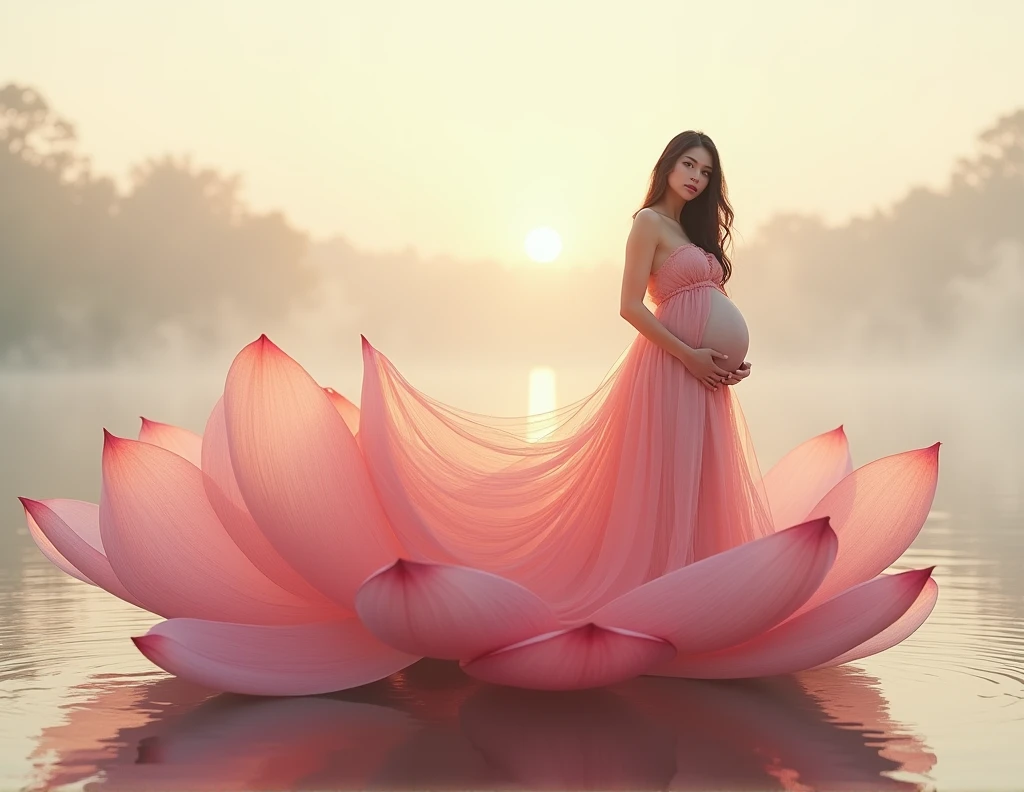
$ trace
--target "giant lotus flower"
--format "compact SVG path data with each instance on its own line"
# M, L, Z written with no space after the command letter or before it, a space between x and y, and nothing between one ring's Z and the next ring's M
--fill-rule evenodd
M931 568L883 574L919 534L934 498L939 444L885 457L854 470L842 426L795 446L763 478L776 532L662 574L604 601L568 615L523 584L478 566L440 562L425 539L395 532L380 498L381 482L360 441L360 410L339 393L321 386L294 360L262 335L237 355L202 435L144 418L137 441L104 432L100 502L21 499L32 536L43 553L66 573L166 619L132 641L149 660L172 674L221 691L266 695L306 695L346 689L382 679L424 657L457 660L467 674L487 682L535 689L577 689L610 684L643 674L696 678L732 678L768 676L845 663L890 648L914 632L930 614L938 595ZM381 355L363 338L364 366Z

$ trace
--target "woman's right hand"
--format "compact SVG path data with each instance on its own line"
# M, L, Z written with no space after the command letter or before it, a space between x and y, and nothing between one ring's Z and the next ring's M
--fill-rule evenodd
M711 348L693 349L683 358L683 362L688 371L706 387L711 390L716 390L721 381L730 373L717 365L715 359L725 360L729 357Z

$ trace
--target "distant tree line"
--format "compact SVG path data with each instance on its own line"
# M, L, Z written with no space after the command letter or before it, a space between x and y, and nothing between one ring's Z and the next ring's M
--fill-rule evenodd
M503 268L491 262L460 262L441 257L423 261L411 250L386 255L357 251L341 237L313 244L280 214L253 215L238 198L239 180L168 157L149 161L132 172L132 189L121 195L109 179L91 175L88 160L76 152L73 127L54 114L35 90L8 84L0 94L0 363L29 365L57 360L94 363L145 351L168 325L176 327L197 346L238 348L274 323L303 328L329 350L364 333L380 349L433 361L544 362L551 365L608 365L637 333L617 315L621 263L613 250L610 266ZM824 351L837 356L903 358L960 353L1024 358L1024 114L1023 109L1001 119L979 137L979 155L956 162L945 190L915 188L889 209L830 228L815 216L779 214L732 254L736 272L729 288L749 321L758 358L819 359Z
M92 175L89 160L77 151L74 126L57 115L33 88L11 84L0 89L0 362L22 365L56 362L103 363L118 355L143 352L168 323L184 329L199 345L216 341L222 311L268 319L287 315L294 302L311 291L316 278L305 264L309 240L279 213L257 215L247 210L238 197L239 180L168 157L148 161L133 170L130 190L122 195L111 179Z
M836 347L861 354L909 357L943 353L952 343L968 353L976 342L978 355L1023 357L1024 327L1024 109L1003 118L980 136L978 157L958 160L943 192L917 187L886 211L851 220L838 228L827 228L816 218L781 215L758 230L756 242L744 251L736 292L750 309L748 317L766 332L768 346L788 354Z

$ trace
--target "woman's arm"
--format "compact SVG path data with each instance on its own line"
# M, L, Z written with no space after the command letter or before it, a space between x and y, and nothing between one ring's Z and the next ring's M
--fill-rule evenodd
M658 242L660 222L654 211L644 208L636 216L626 242L625 264L620 297L620 315L636 328L643 335L663 349L684 362L694 350L672 333L648 308L643 302Z

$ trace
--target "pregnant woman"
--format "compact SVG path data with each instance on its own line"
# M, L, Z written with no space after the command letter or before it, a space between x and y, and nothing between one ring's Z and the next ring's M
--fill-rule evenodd
M583 614L642 583L709 556L773 532L772 519L744 421L731 386L749 375L748 334L743 317L724 291L732 268L721 246L731 219L718 153L709 137L686 131L671 140L655 166L644 206L636 213L627 243L619 313L640 332L595 391L576 403L530 419L474 415L429 398L407 384L391 363L364 339L364 374L359 440L388 517L402 541L421 559L474 566L511 578L543 596L565 618ZM646 292L656 306L653 314L644 303Z

